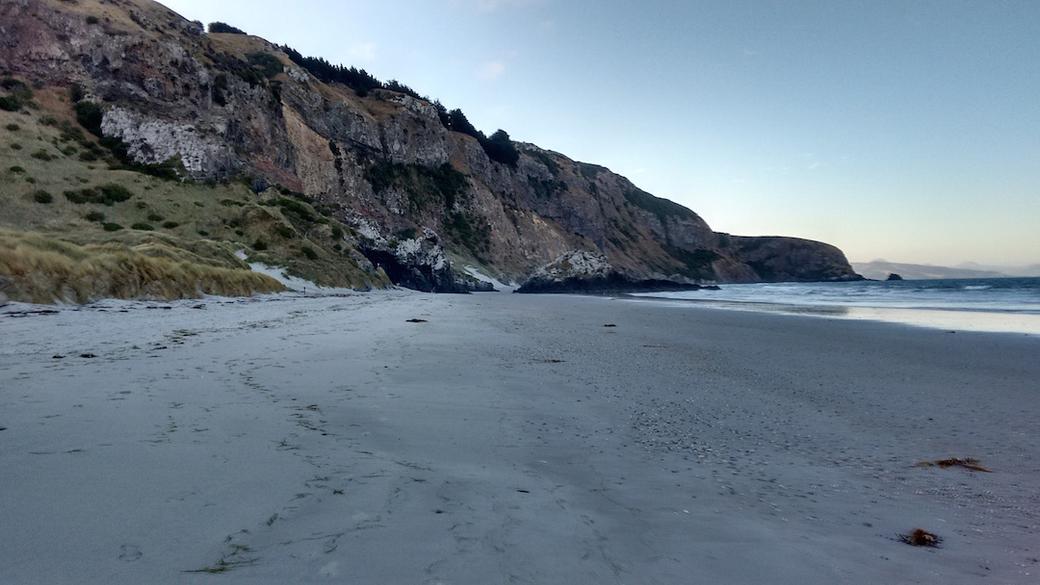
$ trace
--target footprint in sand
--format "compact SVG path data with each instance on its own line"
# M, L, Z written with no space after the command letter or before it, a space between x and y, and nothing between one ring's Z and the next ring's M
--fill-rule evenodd
M119 559L126 562L130 562L137 561L143 554L138 546L134 545L125 544L120 547Z

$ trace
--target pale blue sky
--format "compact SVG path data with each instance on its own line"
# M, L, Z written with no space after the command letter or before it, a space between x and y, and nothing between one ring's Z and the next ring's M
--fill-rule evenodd
M853 261L875 259L953 264L965 261L1004 264L1040 263L1040 2L878 1L846 2L523 0L388 0L372 1L170 0L165 3L190 19L220 20L309 54L363 67L383 79L394 78L463 111L486 133L502 127L514 137L619 171L646 190L681 203L700 213L716 230L748 235L781 234L819 239L839 245Z

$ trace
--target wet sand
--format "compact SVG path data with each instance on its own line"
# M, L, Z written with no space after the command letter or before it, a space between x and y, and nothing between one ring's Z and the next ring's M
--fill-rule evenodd
M871 322L756 313L596 298L494 294L447 297L393 292L317 298L184 302L168 306L119 302L54 314L0 315L0 581L10 583L822 583L1035 583L1040 573L1040 383L1040 337L943 331ZM919 526L943 537L941 549L917 548L899 542L899 535ZM977 457L992 473L914 465L948 457Z

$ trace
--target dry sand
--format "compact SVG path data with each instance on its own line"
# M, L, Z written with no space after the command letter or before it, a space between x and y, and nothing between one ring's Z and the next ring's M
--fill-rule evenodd
M58 313L0 317L0 584L328 583L375 584L608 583L821 583L1040 583L1040 449L1040 337L952 332L895 325L563 296L482 295L434 296L392 291L332 298L276 298L173 303L110 303ZM947 457L976 457L993 473L913 465ZM943 537L941 549L908 547L898 536L919 526Z

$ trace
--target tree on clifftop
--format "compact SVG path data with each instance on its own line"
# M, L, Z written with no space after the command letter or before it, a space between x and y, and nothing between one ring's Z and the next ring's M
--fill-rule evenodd
M458 132L469 135L481 141L485 139L483 133L476 129L461 110L456 108L449 111L447 115L449 129Z
M483 142L482 145L489 158L495 161L512 166L515 166L519 158L519 154L508 133L501 129L499 129Z

